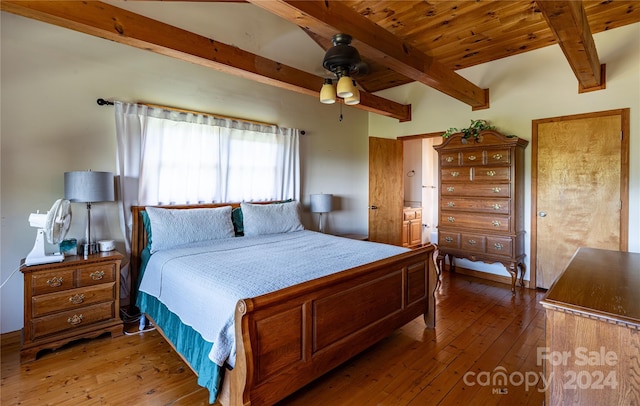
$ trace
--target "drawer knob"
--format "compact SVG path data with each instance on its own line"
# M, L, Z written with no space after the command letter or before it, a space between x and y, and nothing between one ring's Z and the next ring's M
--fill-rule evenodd
M502 250L503 246L501 243L495 243L494 246L495 249L498 250Z
M454 239L451 237L447 236L446 238L445 236L445 241L449 243L453 242Z
M83 303L85 298L84 294L77 294L70 297L69 298L69 302L73 303L74 304L79 304Z
M492 206L494 210L499 210L501 209L501 205L499 204L495 204Z
M499 187L495 187L491 190L495 193L499 193L501 192L501 188Z
M455 203L452 201L451 201L447 203L447 206L450 207L455 207Z
M93 280L99 280L103 279L104 275L104 271L95 271L90 274L90 278Z
M453 177L457 177L461 174L457 171L452 171L451 174Z
M77 314L73 316L68 318L67 321L68 323L72 325L76 325L80 324L83 320L83 316L82 314L78 315Z
M52 277L52 278L47 280L47 285L51 287L58 287L62 285L63 281L63 277Z
M448 192L454 192L455 188L453 186L449 186L447 189Z
M499 227L501 224L501 222L497 220L493 220L495 221L492 221L492 225L495 227Z
M472 161L476 160L476 156L472 155L468 157L468 160Z
M450 216L447 220L452 223L455 222L455 218Z
M501 160L502 156L502 154L497 153L493 155L493 158L496 160Z
M492 170L486 172L487 175L492 177L496 175L496 172Z
M448 157L446 157L446 162L453 162L454 158L450 156Z
M468 243L471 245L475 245L477 242L475 240L471 239L467 241L469 242Z

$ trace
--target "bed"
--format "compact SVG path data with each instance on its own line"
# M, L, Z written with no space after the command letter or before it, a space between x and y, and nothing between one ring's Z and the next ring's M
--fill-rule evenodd
M284 216L290 215L296 201L277 204L218 204L183 206L132 207L133 221L131 268L132 281L138 281L131 293L131 299L153 322L161 333L197 374L199 384L209 389L211 403L217 401L224 405L259 405L275 403L384 338L416 317L423 316L427 327L435 327L435 291L437 279L433 258L434 246L428 245L414 250L326 235L302 229L298 218L290 224L281 218L262 228L263 212ZM214 230L209 232L221 234L212 244L189 235L195 242L150 252L162 241L160 231L174 237L181 234L168 227L159 227L158 213L171 213L182 223L180 216L191 216L208 210L235 219L237 213L244 214L246 236L240 237L236 221L232 222L233 232ZM209 297L227 296L234 301L228 313L220 311L222 319L229 318L226 333L214 332L220 340L213 340L206 323L219 323L217 313L205 309L211 299L197 298L196 291L208 291L209 283L199 279L201 274L209 274L199 267L215 267L216 278L224 281L243 268L264 268L263 275L297 274L299 270L307 267L306 262L320 264L290 285L276 277L248 277L246 283L234 283ZM233 341L228 360L220 362L226 353L215 347L230 335ZM284 246L295 247L295 253L272 254L262 246L279 251ZM180 279L191 280L192 288L176 287ZM256 295L242 296L248 284ZM174 288L174 295L185 300L167 301ZM359 254L374 251L374 260ZM222 258L233 261L231 266L221 265ZM320 259L301 260L313 258L314 252L320 253ZM249 265L241 263L243 256L249 259Z

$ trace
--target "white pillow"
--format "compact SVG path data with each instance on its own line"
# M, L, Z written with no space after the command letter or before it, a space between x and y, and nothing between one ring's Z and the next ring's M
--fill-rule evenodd
M234 237L234 230L231 218L231 205L218 208L184 209L168 209L148 207L146 209L151 225L151 253L188 243Z
M244 236L252 236L266 234L284 233L303 230L305 230L301 223L298 208L299 203L296 200L291 202L274 204L259 204L241 203L244 231Z

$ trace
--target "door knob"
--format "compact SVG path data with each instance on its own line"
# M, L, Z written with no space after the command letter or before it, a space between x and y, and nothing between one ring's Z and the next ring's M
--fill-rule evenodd
M540 211L539 214L540 217L546 217L547 213L543 211Z
M378 209L378 207L374 205L372 205L368 207L372 210L374 210Z

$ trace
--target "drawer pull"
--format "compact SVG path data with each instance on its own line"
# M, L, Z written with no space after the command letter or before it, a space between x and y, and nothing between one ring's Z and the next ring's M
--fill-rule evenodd
M502 156L502 154L497 153L492 156L495 160L501 160Z
M455 240L451 237L447 236L446 238L445 236L445 241L449 243L453 242Z
M454 158L450 156L449 156L445 158L446 162L453 162Z
M453 217L448 217L448 218L447 220L452 223L455 222L455 218Z
M497 220L493 220L495 221L492 221L492 225L495 227L499 227L501 224L501 222Z
M475 245L477 242L475 240L471 239L469 240L468 241L469 245Z
M503 246L501 243L495 243L494 246L495 249L498 250L502 250Z
M58 287L62 285L63 281L63 277L52 277L52 278L47 280L47 285L51 287Z
M458 177L460 174L460 172L456 171L452 171L451 174L454 177Z
M494 210L499 210L501 209L501 205L499 204L495 204L492 206Z
M454 192L455 188L453 186L449 186L447 189L448 192Z
M67 322L72 325L76 325L80 324L83 320L83 315L81 314L79 315L75 315L67 319Z
M105 273L103 272L105 271L95 271L90 274L90 278L95 281L103 279Z
M499 193L501 192L501 188L499 187L495 187L491 190L495 193Z
M496 172L492 170L488 171L487 170L486 174L491 177L495 176Z
M450 207L455 207L455 203L452 201L451 201L447 203L447 206Z
M468 157L468 160L472 161L476 160L476 156L472 155Z
M76 295L69 297L69 302L75 304L79 304L83 303L85 298L84 294L76 294Z

